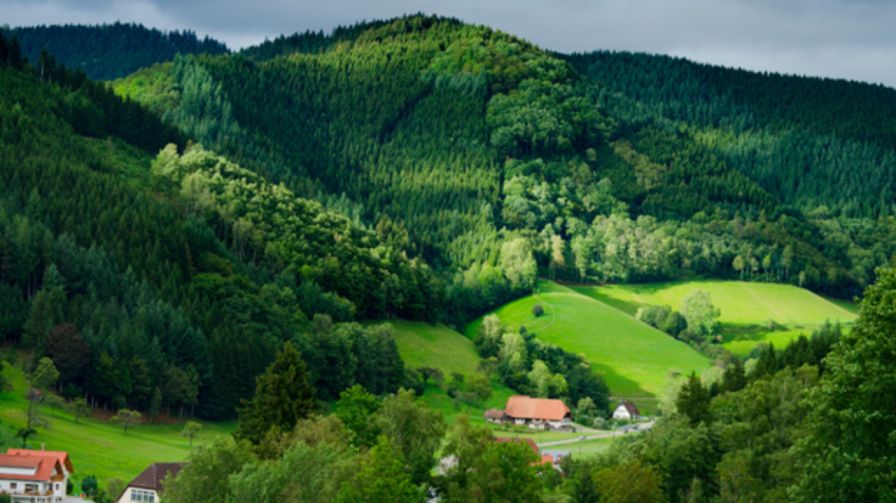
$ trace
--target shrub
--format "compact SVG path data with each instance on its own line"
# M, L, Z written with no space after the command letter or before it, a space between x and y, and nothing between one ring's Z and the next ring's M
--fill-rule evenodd
M543 315L544 314L544 310L541 304L535 304L532 308L532 312L535 317L539 317Z

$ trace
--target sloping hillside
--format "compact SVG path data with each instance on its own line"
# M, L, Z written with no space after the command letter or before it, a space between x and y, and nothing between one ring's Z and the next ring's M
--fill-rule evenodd
M253 390L254 377L265 368L283 341L304 338L310 320L319 313L347 322L376 304L381 316L401 312L393 302L413 302L420 308L432 302L399 293L415 281L391 268L396 265L428 284L427 267L414 265L397 242L386 243L373 232L312 201L305 200L199 147L180 153L173 144L183 142L181 134L132 101L121 100L102 85L86 81L81 74L56 67L42 75L24 64L19 53L0 56L0 328L4 340L34 350L34 361L43 356L73 358L75 363L61 370L60 386L73 396L87 396L96 404L145 410L160 406L183 407L207 417L232 417L235 406ZM391 358L388 334L374 335L385 358ZM378 363L373 353L366 351L364 362ZM160 148L170 141L172 145L154 159ZM12 47L0 42L0 54Z
M518 282L513 260L501 260L503 245L523 236L539 267L557 278L578 281L646 281L698 275L729 278L742 276L744 263L755 280L796 283L850 298L896 250L896 220L872 218L892 214L887 180L894 164L888 121L878 129L850 118L835 129L822 129L823 118L845 112L843 96L859 97L863 106L888 93L872 86L805 80L785 88L798 105L776 109L773 92L766 90L736 106L711 101L712 121L687 108L674 91L691 88L692 75L652 61L625 66L628 56L615 54L560 58L507 34L445 18L412 16L342 28L329 35L306 33L277 39L234 55L183 57L116 82L116 91L148 105L206 145L234 157L242 165L391 233L450 279L450 310L460 322L529 289L535 275ZM722 96L746 94L730 79L708 73ZM777 77L749 74L764 89L776 89ZM795 176L806 166L817 166L810 183ZM656 78L664 82L663 94L646 93ZM635 73L616 83L619 66ZM762 109L761 117L745 116L744 107ZM825 98L799 100L816 88ZM815 115L801 113L812 108L823 109ZM777 169L763 172L772 160Z
M761 342L770 342L780 349L801 334L809 336L816 329L827 322L849 324L857 318L857 309L853 304L843 301L835 303L809 291L792 285L753 282L706 280L662 283L592 286L575 286L575 290L634 315L639 307L647 305L662 305L679 311L687 295L697 291L703 291L709 294L714 306L720 309L720 332L725 341L725 347L736 354L745 356Z
M432 325L422 322L414 322L394 320L389 323L394 327L395 338L401 356L407 367L415 369L426 367L439 370L446 381L451 379L453 373L459 373L466 378L481 373L480 359L472 342L465 336L444 325ZM469 403L452 399L446 392L446 383L428 383L423 399L429 406L442 412L449 421L461 414L465 414L474 422L484 422L483 414L486 409L493 408L503 409L508 397L517 393L498 382L492 379L492 393L488 399Z
M690 347L636 320L630 315L599 301L552 282L541 282L537 293L510 303L494 311L501 321L512 327L524 326L539 339L556 345L570 352L583 354L608 384L613 395L639 400L648 397L655 397L664 391L670 380L694 371L699 372L709 366L709 361ZM466 331L468 337L475 337L482 319L470 323ZM537 304L544 308L544 315L535 318L531 309Z

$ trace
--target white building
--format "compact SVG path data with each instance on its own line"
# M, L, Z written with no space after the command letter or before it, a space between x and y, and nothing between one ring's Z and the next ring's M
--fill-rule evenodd
M119 503L130 503L134 502L147 503L159 503L160 497L165 479L170 476L176 476L183 467L183 463L153 463L134 479L128 485L117 501Z
M618 420L638 420L641 416L636 406L632 403L628 401L622 401L613 412L612 418Z
M70 460L66 452L54 451L19 449L10 449L4 454L0 454L0 493L11 495L12 503L61 503L67 496L67 486L69 477L74 471Z

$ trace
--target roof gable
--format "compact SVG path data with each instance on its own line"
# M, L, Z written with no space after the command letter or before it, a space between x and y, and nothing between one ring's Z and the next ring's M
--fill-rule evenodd
M170 475L176 476L183 467L183 463L154 463L149 466L127 485L133 487L153 490L159 493L163 488L163 483L166 477Z
M627 401L623 401L618 405L616 409L617 411L621 408L625 409L631 417L640 416L639 410L637 408L632 402Z

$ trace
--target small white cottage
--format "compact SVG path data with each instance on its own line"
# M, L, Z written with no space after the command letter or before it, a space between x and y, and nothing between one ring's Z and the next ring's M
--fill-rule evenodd
M636 406L632 402L626 401L621 402L613 412L612 418L618 420L636 420L641 418L640 414Z

